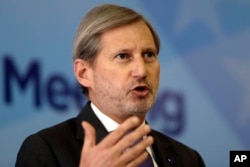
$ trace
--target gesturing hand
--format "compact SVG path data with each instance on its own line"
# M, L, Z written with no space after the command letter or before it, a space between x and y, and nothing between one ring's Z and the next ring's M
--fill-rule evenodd
M153 138L150 136L144 137L144 140L140 140L141 139L151 131L150 127L147 125L140 126L138 117L131 117L122 123L118 128L103 139L100 143L96 145L96 134L95 130L89 123L85 122L82 123L82 128L83 126L85 132L83 148L82 149L79 167L135 167L142 163L146 159L148 155L144 150L153 143ZM141 142L136 143L139 139Z

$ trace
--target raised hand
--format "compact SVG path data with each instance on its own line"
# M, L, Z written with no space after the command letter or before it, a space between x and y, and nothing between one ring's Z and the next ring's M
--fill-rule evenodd
M147 147L153 144L153 138L150 136L146 136L152 129L147 125L140 126L139 118L135 117L130 117L125 121L114 131L107 136L98 144L95 143L96 139L96 133L94 128L87 122L83 122L82 125L85 131L84 142L81 155L80 163L79 167L135 167L142 163L146 159L148 155L145 151ZM139 140L143 138L143 135L145 140ZM137 141L141 141L137 143Z

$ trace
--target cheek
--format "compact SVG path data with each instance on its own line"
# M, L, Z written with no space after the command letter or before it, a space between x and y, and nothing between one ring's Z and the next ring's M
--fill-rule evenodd
M118 69L120 68L114 68L106 67L108 68L103 68L99 70L97 75L101 76L102 78L106 80L107 83L111 83L109 84L114 88L118 89L122 88L124 83L126 83L126 79L125 79L126 77L124 71L120 70Z
M159 82L160 70L160 68L159 63L157 63L153 66L152 67L150 70L151 72L152 81Z

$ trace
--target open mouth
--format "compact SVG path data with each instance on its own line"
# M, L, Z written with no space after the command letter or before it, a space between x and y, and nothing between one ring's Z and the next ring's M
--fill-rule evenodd
M140 91L144 91L149 89L145 86L139 86L137 87L133 90Z
M135 87L132 91L135 95L140 96L146 96L149 92L150 91L148 87L146 86L139 86Z

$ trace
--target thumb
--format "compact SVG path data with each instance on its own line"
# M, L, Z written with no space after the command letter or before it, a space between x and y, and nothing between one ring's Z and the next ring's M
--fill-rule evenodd
M82 126L84 130L84 141L83 150L87 150L91 148L96 145L96 134L95 130L92 125L85 121L83 121L82 124Z

